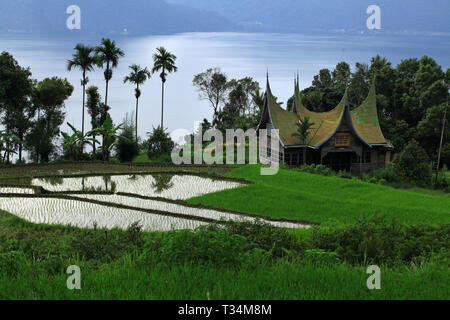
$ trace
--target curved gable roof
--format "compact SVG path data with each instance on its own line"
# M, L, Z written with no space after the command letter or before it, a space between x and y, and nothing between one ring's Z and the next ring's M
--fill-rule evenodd
M279 131L278 137L284 146L299 146L303 145L300 138L292 135L298 128L297 124L302 121L307 117L313 124L310 130L310 140L307 145L316 149L326 142L335 134L341 123L347 109L350 115L350 121L353 128L358 137L364 142L370 146L375 145L384 145L387 147L393 147L385 138L382 133L379 123L376 104L376 98L374 81L372 84L367 97L361 105L354 110L350 111L349 107L347 90L338 105L333 109L327 112L315 112L311 111L304 106L301 100L301 96L297 80L295 88L295 95L293 113L282 108L276 101L271 91L268 78L265 101L263 113L267 112L273 127Z
M388 143L383 134L380 127L377 111L376 101L375 84L374 80L371 86L367 97L360 106L350 112L352 125L359 137L367 143L371 145L376 144L388 144Z
M327 112L314 112L307 109L302 103L298 85L296 86L296 97L295 101L297 107L298 117L302 122L306 116L313 125L310 131L310 139L309 144L315 148L319 147L329 139L337 130L343 118L346 106L348 105L347 100L347 91L346 91L339 104L333 109Z
M276 101L271 92L269 84L267 80L266 99L265 106L268 110L271 121L274 128L279 130L279 137L283 145L290 145L295 144L295 140L292 136L292 133L296 131L297 129L296 123L298 123L298 116L294 113L283 109Z

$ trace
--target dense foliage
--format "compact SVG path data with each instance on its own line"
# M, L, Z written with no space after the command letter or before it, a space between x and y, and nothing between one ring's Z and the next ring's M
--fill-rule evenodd
M118 137L116 149L117 156L121 162L130 162L138 155L139 151L138 145L136 141L135 134L135 125L133 121L133 114L129 118L127 114L124 120L122 129Z
M341 294L347 291L359 293L350 297L361 299L360 286L367 295L365 268L372 263L383 267L383 297L389 297L396 286L404 289L393 294L399 298L409 296L409 288L417 286L418 279L425 275L435 280L425 280L420 292L426 292L425 297L448 298L448 291L444 284L449 250L449 225L434 226L426 225L411 226L377 217L364 218L350 224L335 226L327 225L296 233L260 223L229 222L223 227L212 225L193 230L173 231L166 233L143 233L138 224L134 224L127 230L80 229L71 227L55 227L31 224L0 212L0 288L8 287L8 296L0 295L4 298L24 298L33 293L35 299L66 297L68 293L82 297L128 296L132 294L141 297L197 297L196 292L200 289L203 295L207 294L204 290L218 281L223 285L223 293L211 289L211 297L234 297L244 295L250 282L257 282L258 288L252 288L252 296L263 296L267 298L292 298L309 297L307 292L292 290L292 286L297 287L299 279L302 286L315 284L315 292L323 297L339 297L338 292L331 292L326 288L319 289L323 283L333 283ZM83 291L71 292L66 287L66 267L73 264L81 266ZM235 282L238 277L241 285L234 289L235 293L228 292L227 282ZM138 292L133 292L135 279L140 284ZM394 285L397 276L405 280ZM187 293L182 289L186 284L189 288ZM170 295L178 289L178 296ZM266 284L268 289L260 290Z
M370 86L370 82L375 79L379 117L381 127L386 138L392 142L396 153L401 152L411 139L416 139L427 154L431 161L436 162L440 140L444 110L447 106L448 90L450 83L450 68L445 73L433 58L425 56L420 59L415 58L405 59L395 67L385 58L377 56L371 59L370 65L363 63L356 63L353 73L347 62L341 62L337 64L334 70L323 69L315 76L311 86L302 91L304 105L314 111L328 111L337 106L347 87L349 95L349 101L352 108L359 106L366 96ZM450 131L446 129L441 160L441 164L450 165ZM449 122L447 117L447 128Z
M162 127L159 126L155 128L154 127L152 132L147 134L149 134L149 138L147 141L148 152L148 156L150 160L158 160L163 162L167 162L171 161L170 153L174 147L174 143L172 139L171 139L169 135Z

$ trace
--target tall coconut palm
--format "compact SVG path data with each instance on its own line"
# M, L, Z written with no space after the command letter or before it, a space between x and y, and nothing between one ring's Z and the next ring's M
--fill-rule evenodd
M168 51L164 47L160 47L156 49L156 53L153 55L154 65L152 69L152 73L161 72L160 75L162 82L162 99L161 122L161 128L163 128L164 108L164 85L166 81L168 73L175 72L179 69L175 66L175 62L177 57Z
M107 112L108 90L109 82L112 78L113 73L112 69L118 66L119 59L125 55L121 49L117 47L115 42L108 39L102 38L101 46L95 47L95 52L98 58L98 64L101 68L106 65L106 68L104 72L104 77L106 82L105 101L105 115Z
M70 71L75 68L81 69L82 73L82 77L81 84L83 88L83 93L82 116L82 134L84 137L84 120L85 98L86 86L89 81L90 80L86 77L86 73L93 70L95 65L98 64L97 59L93 53L95 49L93 47L85 46L81 44L77 44L75 48L74 48L76 52L73 55L72 60L68 60L67 65L67 69Z
M151 78L151 73L146 66L143 70L139 65L134 64L128 67L132 70L129 75L124 78L124 83L129 82L136 85L135 91L136 103L136 112L135 133L136 143L138 140L138 111L139 97L141 96L141 92L139 86L143 84L144 84L147 79Z

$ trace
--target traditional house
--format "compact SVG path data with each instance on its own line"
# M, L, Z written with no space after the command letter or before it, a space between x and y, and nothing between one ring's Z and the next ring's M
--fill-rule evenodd
M288 111L280 107L273 96L267 78L267 84L264 107L258 129L267 129L268 141L267 155L260 154L262 163L270 158L278 157L280 163L285 163L292 167L304 164L322 164L336 171L343 170L359 173L378 167L384 167L390 160L392 145L384 136L380 128L377 111L375 87L374 80L371 86L367 97L360 106L350 111L347 90L339 103L333 110L326 112L313 112L306 108L302 103L298 80L295 83L295 90L293 110ZM299 125L306 119L312 124L307 133L303 138L297 134ZM270 148L270 139L277 139L279 143L279 153L275 155ZM271 129L278 129L278 135L275 131Z

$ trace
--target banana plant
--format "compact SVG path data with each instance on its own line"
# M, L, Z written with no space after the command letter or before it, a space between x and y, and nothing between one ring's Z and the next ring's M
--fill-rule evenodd
M121 130L124 124L123 123L117 126L114 126L111 118L109 114L107 114L106 118L102 126L88 132L87 135L92 136L96 134L103 136L103 143L102 147L103 157L104 160L109 161L110 159L111 152L116 145L117 145L118 131Z
M64 144L64 149L69 157L75 160L79 160L79 159L82 154L85 145L87 144L92 146L94 143L99 143L95 138L88 133L84 134L69 123L66 124L73 130L72 135L65 132L60 132L64 139L63 146Z

